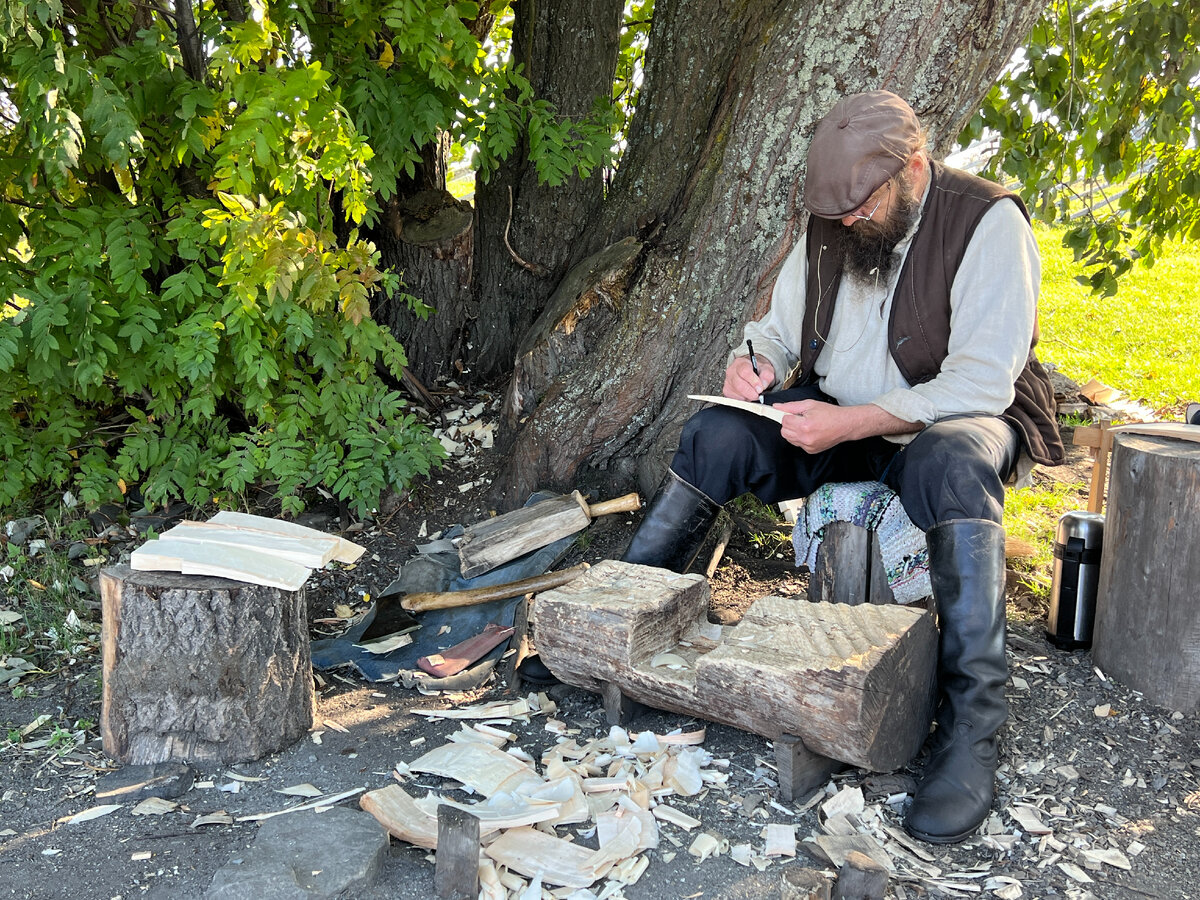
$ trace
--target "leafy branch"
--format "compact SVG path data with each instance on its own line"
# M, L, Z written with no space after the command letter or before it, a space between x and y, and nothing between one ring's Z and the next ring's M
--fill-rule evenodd
M1066 243L1092 271L1079 279L1103 295L1115 292L1120 277L1137 259L1151 264L1165 241L1200 238L1200 94L1200 4L1193 0L1158 0L1148 3L1106 3L1074 6L1066 0L1051 5L1032 33L1020 61L995 86L964 133L964 141L995 134L999 147L990 164L992 171L1018 180L1022 194L1041 218L1068 224Z

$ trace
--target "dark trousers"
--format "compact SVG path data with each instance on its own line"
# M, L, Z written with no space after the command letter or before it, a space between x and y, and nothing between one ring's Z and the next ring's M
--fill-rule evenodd
M700 411L685 424L671 469L720 505L749 492L768 504L807 496L824 483L878 480L895 490L914 525L926 531L939 523L957 519L986 519L1002 524L1005 484L1015 465L1018 447L1017 433L1005 421L993 416L958 416L927 426L906 446L877 437L843 443L813 455L784 441L778 424L767 418L727 407L713 406ZM833 402L812 386L765 394L767 404L809 399Z

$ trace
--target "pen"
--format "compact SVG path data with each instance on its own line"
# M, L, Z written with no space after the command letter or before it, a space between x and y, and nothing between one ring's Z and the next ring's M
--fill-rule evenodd
M747 346L749 353L749 359L754 373L757 377L759 374L759 369L751 340L747 339ZM764 403L761 394L757 398L759 403Z

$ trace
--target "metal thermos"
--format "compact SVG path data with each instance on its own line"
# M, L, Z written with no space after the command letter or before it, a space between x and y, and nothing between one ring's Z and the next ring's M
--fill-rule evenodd
M1049 641L1059 648L1073 650L1091 647L1098 588L1105 516L1097 513L1074 511L1063 514L1059 520L1053 550L1054 561L1051 594L1046 633Z

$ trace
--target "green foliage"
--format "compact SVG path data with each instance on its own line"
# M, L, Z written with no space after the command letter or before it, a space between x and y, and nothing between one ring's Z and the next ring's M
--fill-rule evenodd
M360 235L422 159L422 151L443 137L477 145L476 164L485 177L524 135L540 176L551 184L608 162L613 125L608 97L586 121L562 121L513 68L483 55L478 4L461 0L355 0L328 11L309 4L250 0L244 21L230 18L234 5L193 4L197 38L182 43L172 11L127 0L89 0L67 7L57 0L0 0L0 303L0 453L21 463L0 471L0 508L38 489L70 487L88 507L115 498L136 483L149 504L233 502L251 485L270 485L289 513L302 509L307 491L320 487L365 513L388 487L401 487L436 464L445 453L386 381L400 379L405 351L370 315L370 299L383 291L404 299L397 274L381 270L378 251Z
M639 98L645 53L647 47L655 0L628 0L625 8L620 41L620 49L614 81L613 97L616 113L615 134L618 141L623 142Z
M1111 295L1136 258L1152 263L1168 239L1200 239L1200 47L1200 2L1193 0L1077 4L1055 0L1035 28L1019 62L995 85L962 137L966 140L998 132L1001 145L990 166L1019 181L1024 197L1045 221L1070 223L1065 242L1089 271L1078 278L1096 293Z
M1113 298L1100 298L1075 280L1080 268L1062 242L1064 228L1034 226L1042 257L1042 288L1039 303L1042 334L1038 355L1080 384L1094 377L1140 403L1163 410L1163 418L1178 420L1184 404L1200 396L1200 358L1179 336L1200 331L1200 284L1191 275L1200 265L1200 248L1193 244L1165 243L1157 263L1152 269L1135 269L1123 278L1121 291ZM1034 556L1010 561L1031 595L1045 601L1049 595L1053 545L1058 519L1065 512L1087 508L1087 481L1066 484L1040 477L1032 488L1006 491L1004 524L1010 536L1034 544ZM1064 426L1089 424L1077 418L1061 421Z

